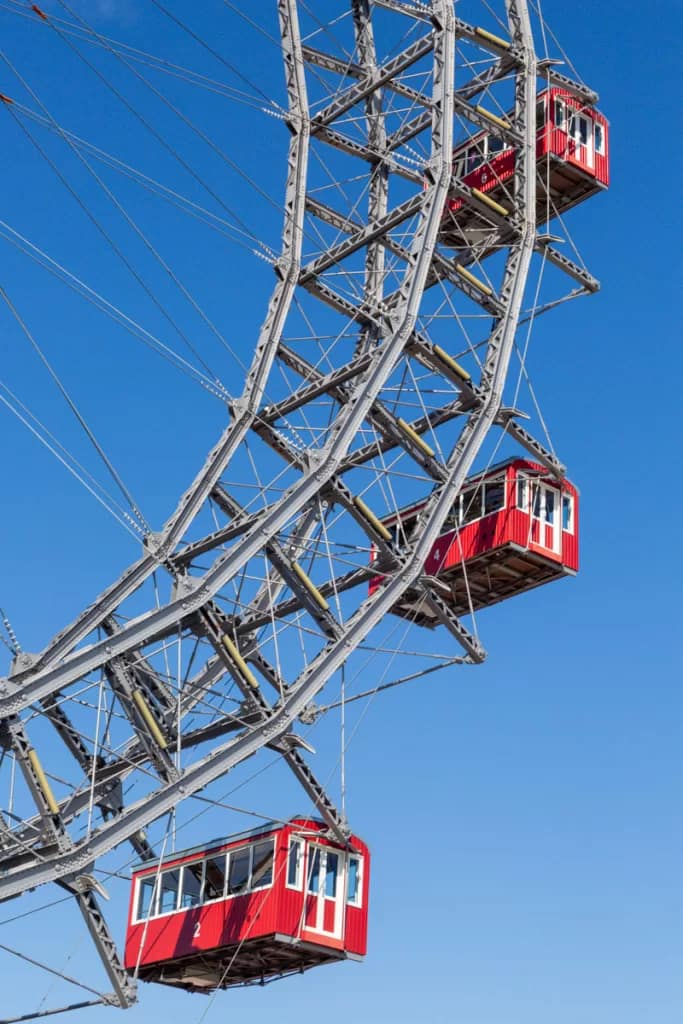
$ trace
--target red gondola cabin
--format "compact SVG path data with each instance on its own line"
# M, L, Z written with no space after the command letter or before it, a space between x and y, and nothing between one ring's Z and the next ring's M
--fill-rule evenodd
M541 465L522 459L512 459L470 479L456 500L444 526L444 531L434 544L423 570L447 586L439 590L458 615L467 614L566 575L575 575L578 570L578 492L570 482L552 477ZM409 591L391 611L420 625L432 626L436 621L417 593ZM418 504L382 521L393 532L398 545L409 539L422 505ZM383 584L379 575L370 582L370 593Z
M565 89L553 87L538 94L536 111L537 127L537 221L541 223L563 213L578 203L609 186L609 127L606 118L595 108L587 106ZM487 195L505 210L509 209L511 188L515 167L516 151L494 132L481 132L453 151L453 175L469 187ZM490 227L464 199L455 197L448 201L442 225L442 241L455 248L463 248L490 233Z
M214 842L210 846L177 853L162 862L148 861L133 871L124 966L144 980L168 984L191 991L203 991L265 981L325 963L346 959L362 959L366 952L370 857L366 845L353 835L344 847L328 838L325 825L314 819L296 818L285 825L270 824L258 830Z

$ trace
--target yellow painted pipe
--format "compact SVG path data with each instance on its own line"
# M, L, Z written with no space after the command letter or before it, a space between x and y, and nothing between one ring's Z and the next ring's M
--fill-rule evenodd
M402 418L398 418L398 423L401 428L422 451L430 457L434 457L434 451L412 427Z
M492 289L486 284L479 279L466 268L459 264L455 264L455 268L457 272L462 278L466 280L474 287L489 296L493 294Z
M391 541L392 537L391 533L386 527L359 496L354 496L353 503L361 514L366 518L369 523L378 535L387 542Z
M258 689L259 685L257 680L253 673L240 653L236 645L227 634L223 634L221 641L246 682L254 689Z
M510 127L509 122L490 111L486 108L480 105L476 105L475 109L481 116L504 129L509 131Z
M55 798L48 780L37 754L35 750L31 749L28 752L28 758L37 782L40 788L51 814L55 815L59 814L59 806Z
M168 744L153 714L140 690L134 690L132 696L136 706L150 733L159 747L163 750L167 749Z
M510 42L496 35L481 27L477 26L474 30L476 35L485 40L490 42L496 46L507 50L511 46Z
M434 351L438 358L450 368L452 372L466 382L471 382L471 374L451 357L447 352L438 345L434 345Z
M320 608L324 611L329 611L329 605L327 601L298 562L292 562L292 568L299 579L305 588L313 598Z
M472 195L480 202L488 206L501 216L507 217L509 215L509 211L505 207L498 203L485 193L475 188L472 188Z

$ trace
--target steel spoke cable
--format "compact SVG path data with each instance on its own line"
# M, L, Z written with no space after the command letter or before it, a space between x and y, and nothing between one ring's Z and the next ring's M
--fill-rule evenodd
M34 135L14 112L11 107L5 104L17 124L49 166L109 246L143 290L153 304L176 332L204 368L210 375L213 384L219 387L225 396L227 391L199 354L187 336L136 269L120 247L68 181L53 161L37 141ZM104 184L75 145L65 138L67 144L96 180L101 183L103 190L111 196L114 203L123 213L123 209ZM29 88L10 63L9 65L25 86ZM6 56L0 50L0 57L8 63ZM38 104L43 106L35 94L31 93ZM55 120L60 135L61 131Z
M17 921L41 912L41 911L51 909L58 905L63 904L72 900L72 896L65 896L51 901L42 905L4 919L0 920L0 927L5 925L14 923Z
M70 1004L42 1011L38 1013L30 1013L12 1017L0 1019L0 1024L26 1024L26 1022L38 1019L43 1019L49 1016L60 1015L67 1012L75 1012L75 1011L96 1006L111 1006L111 999L109 996L103 996L94 1000L88 1000Z
M537 14L543 27L543 35L545 40L546 33L556 46L564 61L567 65L578 82L583 85L585 84L581 76L561 45L556 35L545 20L541 12L541 4L540 0L536 3L532 0L530 0L530 4ZM546 53L547 51L547 42L546 44Z
M248 24L255 29L268 40L275 45L279 54L281 51L281 41L269 33L255 21L246 15L243 10L228 0L223 0L224 5Z
M122 50L134 61L205 90L246 106L253 110L268 113L272 111L265 110L258 98L227 84L143 50L131 46L109 37L105 37L113 50ZM60 23L65 34L72 35L80 41L85 41L104 50L104 44L94 38L77 25L67 20L51 14L50 19ZM8 0L1 0L0 8L35 24L36 20L36 13L32 4L24 4Z
M129 504L134 515L146 532L151 532L151 528L121 476L106 453L53 366L48 359L11 300L4 288L0 284L0 295L6 304L33 349L46 369L79 424Z
M44 994L37 1007L36 1016L43 1015L46 1001L57 983L57 977L52 977L49 981ZM71 953L67 954L61 971L64 972L78 950L82 945L85 937L82 935Z
M33 424L19 411L5 395L0 394L0 402L20 420L23 424L40 442L82 485L133 537L138 543L142 531L135 520L127 521L115 511L90 483L72 466L56 447L43 437Z
M170 11L158 0L151 0L152 4L191 38L195 41L233 74L251 88L268 104L273 103L272 98L267 94L255 83L248 78L242 71L229 61L219 52L194 31L176 15ZM278 105L277 109L279 113L285 112Z
M225 401L225 394L217 390L211 379L203 375L200 371L171 348L95 290L91 288L81 279L4 221L0 220L0 235L43 268L125 329L130 334L168 362L173 367L183 373L215 398Z
M102 999L106 996L94 988L34 958L11 947L0 943L1 950L49 973L63 980L95 995Z
M280 213L283 207L264 189L235 161L216 143L161 92L154 86L122 55L113 51L109 51L142 83L227 165L264 199ZM72 10L64 0L56 1L75 18L89 29L99 39L98 33L81 17ZM231 210L231 216L235 216L237 220L245 230L248 230L245 224ZM79 56L84 59L78 50L72 47ZM65 40L70 47L70 40Z
M55 120L33 91L29 89L33 97L39 104L47 116L55 130L77 157L149 252L170 278L195 311L228 351L233 354L230 347L213 323L147 237L137 223L95 170L87 159ZM153 299L158 309L163 313L205 370L212 376L215 384L227 393L220 380L203 359L184 332L178 326L158 300ZM46 154L36 143L32 133L28 132L29 137L39 151L58 175L63 184L67 184L66 180ZM90 218L97 227L101 227L98 221L91 216ZM111 236L105 235L108 242L113 246ZM24 88L29 88L25 80L21 79ZM15 120L26 131L25 127L15 116ZM67 185L71 194L75 196L75 191ZM81 201L80 206L87 211L86 205ZM132 265L126 259L126 264L130 270ZM152 291L146 288L147 293L152 297ZM136 280L141 281L141 277L136 274ZM115 250L120 254L117 246Z
M198 173L167 140L123 95L95 65L67 38L60 31L49 19L49 24L66 45L78 58L143 126L160 144L211 197L257 246L262 244L259 238L250 230L246 224L205 181ZM104 47L121 63L130 69L136 77L163 100L163 95L153 88L140 73L130 66L125 59L110 48L106 40L92 29L79 16L78 20L97 38L101 39ZM163 101L172 107L170 101ZM63 0L58 0L64 8Z
M290 216L287 209L266 191L239 165L227 154L208 136L189 119L142 75L121 55L113 54L121 62L166 106L234 171L245 180L248 185L252 188L275 209L286 217ZM65 0L56 0L73 18L75 18L99 39L99 34L79 15L72 11ZM92 70L102 79L109 88L116 92L107 80L93 66ZM124 99L120 97L132 112L136 113ZM237 218L242 227L248 231L245 224ZM79 50L74 51L85 61ZM256 237L252 236L257 244L261 244Z
M179 117L194 131L199 133L201 137L225 159L231 166L236 167L229 157L216 147L212 140L197 128L179 111L160 93L143 78L135 69L131 69L136 76L149 88ZM274 206L278 211L282 212L283 208L282 204L280 204L269 195L262 190L247 174L240 169L238 169L240 174L244 177L251 186L255 188L257 192L266 198L270 204ZM100 73L94 68L92 68L95 72L105 83L110 89L112 89L115 93L130 110L138 116L136 111L120 95ZM40 102L33 92L34 98L45 111L49 118L55 125L59 133L63 135L63 131L54 119ZM241 365L241 361L232 349L224 342L223 342L237 362ZM242 225L246 234L253 238L259 244L257 239L248 230L241 220L237 218ZM188 344L192 347L188 340L179 329L176 324L172 324L184 340ZM89 65L87 66L91 66L87 60L83 56L80 52L76 50L77 55ZM59 3L68 10L69 10L68 6L64 3L64 0L59 0ZM86 162L86 164L89 168L91 173L97 178L97 176L94 171ZM105 185L102 183L102 187L108 192ZM118 201L113 198L113 200L119 207ZM127 62L123 59L123 63L128 67ZM229 214L233 216L232 211L228 210ZM81 154L80 158L83 162L84 160ZM68 40L66 40L67 44L71 46ZM122 210L122 211L127 218L127 214ZM143 122L148 127L147 122ZM66 138L67 143L70 141ZM84 20L79 18L80 21ZM154 131L151 127L150 130ZM175 151L173 151L173 152L175 156ZM218 198L215 195L214 198ZM219 385L222 386L219 381Z
M259 921L260 916L268 902L268 889L256 896L255 908L250 914L244 934L237 945L206 1005L197 1020L197 1024L203 1024L212 1008L218 993L227 980L234 964L250 934ZM274 875L272 885L277 886L280 878L288 868L288 858L281 858L280 866Z
M260 242L264 252L258 252L254 249L251 237L247 232L175 190L148 175L91 142L57 124L14 99L12 108L56 135L67 137L77 145L119 173L138 183L154 194L158 194L187 214L195 217L235 243L263 259L267 258L275 260L275 254ZM247 244L245 239L249 239L252 244Z

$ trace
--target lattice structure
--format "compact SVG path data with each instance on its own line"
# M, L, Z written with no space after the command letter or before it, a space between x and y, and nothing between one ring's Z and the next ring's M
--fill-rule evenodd
M123 971L99 907L92 871L98 859L125 841L146 857L145 827L265 747L279 753L336 836L347 835L347 824L311 770L297 726L314 716L313 700L409 592L452 639L464 662L481 662L485 651L423 571L425 559L489 434L504 433L556 475L562 464L504 408L504 391L533 255L548 245L538 237L534 112L539 74L526 1L500 3L496 24L483 6L442 0L355 0L321 5L320 18L334 22L334 34L320 30L295 0L277 0L288 101L289 141L282 241L274 286L241 395L231 402L225 429L162 529L146 536L142 556L39 654L17 653L9 676L0 683L1 743L14 755L22 780L11 815L0 818L0 901L54 881L74 894L109 973L116 1002L125 1007L135 998L134 982ZM517 160L504 206L452 179L452 147L484 127L516 148ZM448 197L457 196L486 228L468 245L445 244L442 225ZM398 547L380 520L407 502L423 504L411 543ZM81 779L71 792L49 781L57 746ZM110 708L111 729L105 745L95 718L99 708ZM199 705L206 711L200 728L186 725ZM124 801L124 785L137 782L133 803ZM40 740L28 717L40 708ZM370 591L367 583L380 572L386 583ZM542 82L556 80L549 65Z

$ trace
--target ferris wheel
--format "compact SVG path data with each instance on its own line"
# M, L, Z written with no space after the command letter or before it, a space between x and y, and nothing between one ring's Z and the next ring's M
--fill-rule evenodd
M223 428L161 529L153 529L108 460L125 498L122 519L141 541L141 555L37 654L24 651L6 620L12 665L0 683L0 902L55 884L78 906L113 990L97 998L125 1008L135 1001L137 976L192 987L187 974L155 972L142 954L152 926L138 919L136 955L125 965L102 910L99 865L112 851L126 848L151 876L159 876L170 857L158 830L177 809L252 759L272 758L296 779L311 808L299 826L315 833L311 863L322 898L338 854L359 885L360 846L313 756L312 733L330 710L390 685L397 652L416 656L416 675L446 665L481 663L486 656L472 613L577 569L578 497L551 445L531 428L543 419L522 406L528 333L542 314L599 286L577 255L566 255L564 213L608 185L607 123L595 107L599 98L548 51L537 55L540 19L528 0L339 0L324 4L273 0L286 91L284 103L268 102L268 125L288 136L279 251L250 240L275 276L240 385L228 386L202 366L177 359L222 406ZM63 4L54 15L28 3L9 4L65 46L94 44L117 61L139 59ZM36 118L74 152L94 156L45 106L12 97L9 88L0 98L13 119ZM238 971L232 946L197 986L223 987L264 976L263 957ZM209 890L208 868L202 866L194 902L182 904L176 869L175 911L194 907ZM257 841L251 838L247 878L274 880L272 864L257 870ZM188 33L189 10L149 3ZM292 830L284 823L261 832L261 846ZM296 962L280 958L267 974L287 973ZM150 896L160 913L163 891ZM29 328L5 296L16 321Z

